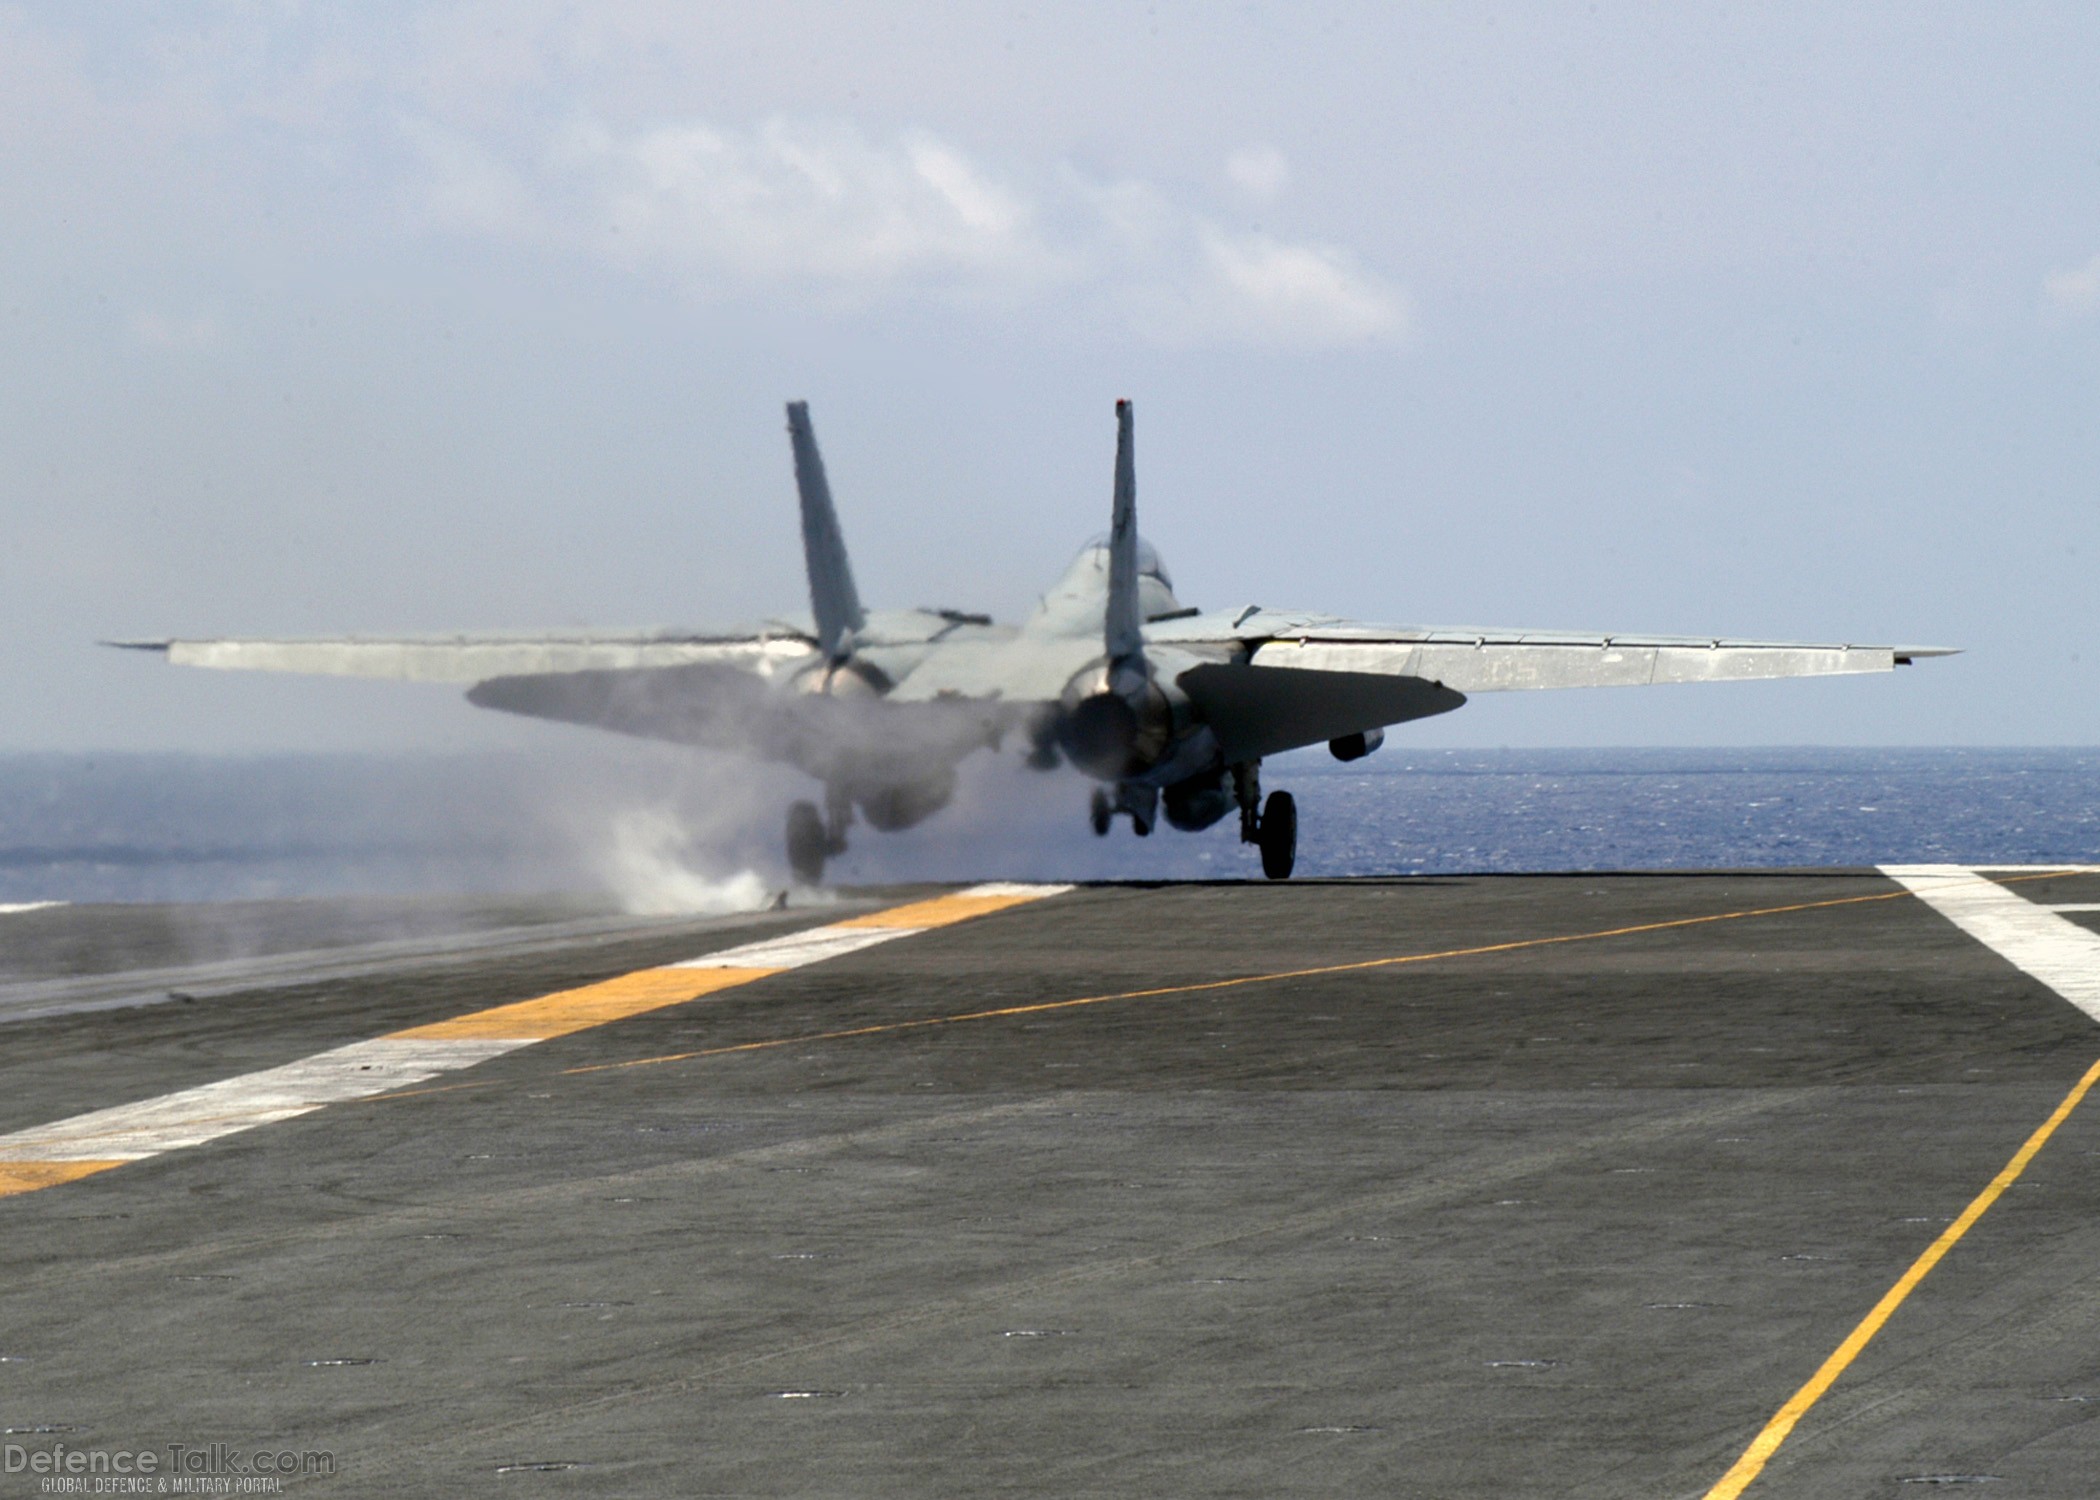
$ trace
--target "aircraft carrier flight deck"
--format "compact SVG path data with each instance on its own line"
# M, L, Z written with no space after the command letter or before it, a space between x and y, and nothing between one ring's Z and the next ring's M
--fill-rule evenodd
M266 903L227 908L59 907L0 916L0 1441L25 1451L210 1449L306 1455L285 1493L719 1496L1906 1496L1973 1484L1993 1495L2072 1497L2100 1491L2100 1108L2082 1097L2100 1057L2100 872L1930 869L865 890L736 918L620 918L550 902L468 903L416 927L370 904ZM9 1471L0 1495L39 1493L33 1473Z

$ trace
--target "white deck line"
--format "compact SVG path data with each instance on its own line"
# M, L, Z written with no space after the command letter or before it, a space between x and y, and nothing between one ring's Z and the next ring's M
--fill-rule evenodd
M2053 990L2096 1021L2100 1021L2100 935L1983 876L1978 869L2004 870L2026 867L1933 865L1890 866L1880 868L1965 932ZM2043 866L2040 870L2084 870L2086 866Z
M71 903L59 900L42 900L38 901L11 903L0 903L0 915L23 913L66 906Z
M0 1136L0 1163L138 1160L304 1114L325 1106L388 1092L537 1043L538 1038L431 1039L382 1037L339 1047L290 1063ZM804 966L928 929L908 927L852 927L834 924L743 945L665 967L781 970ZM1001 883L967 888L959 896L1047 897L1072 889L1064 885L1016 885Z
M0 1161L136 1160L300 1115L325 1106L408 1086L530 1044L516 1039L434 1041L382 1038L348 1045L291 1063L135 1103L100 1110L0 1137Z
M920 928L855 928L827 926L755 942L673 964L677 968L792 968L851 953L898 937L907 936L925 930Z

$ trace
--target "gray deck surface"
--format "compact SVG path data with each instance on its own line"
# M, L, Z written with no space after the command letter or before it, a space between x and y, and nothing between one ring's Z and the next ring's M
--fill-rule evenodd
M566 1068L849 1027L1894 891L1875 873L1815 872L1087 888L516 1052L406 1097L349 1104L0 1202L0 1420L13 1444L328 1449L342 1470L299 1493L845 1496L1698 1496L2100 1056L2100 1027L1917 902L1898 898L583 1074ZM845 907L627 928L563 909L460 916L457 932L540 935L447 950L438 917L359 969L371 930L319 951L312 909L244 908L250 945L273 965L187 1003L82 1009L141 989L91 956L138 915L84 906L2 917L24 984L76 979L72 1012L0 1026L0 1131L161 1093L864 909ZM2071 1121L1796 1432L1751 1496L1914 1496L1966 1475L1995 1497L2100 1494L2100 1100ZM2092 876L2020 884L2042 902L2100 901ZM172 949L133 939L142 965L167 967ZM280 961L313 946L316 975Z

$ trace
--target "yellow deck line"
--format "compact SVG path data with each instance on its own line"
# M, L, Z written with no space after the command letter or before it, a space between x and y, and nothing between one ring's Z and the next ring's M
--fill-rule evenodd
M124 1160L77 1160L73 1161L30 1161L16 1162L0 1161L0 1197L29 1192L79 1179L98 1172L127 1164Z
M1037 898L1024 888L960 892L844 920L832 925L845 929L896 928L923 930L941 927L1013 907Z
M2091 866L1891 866L1882 869L1980 943L2098 1020L2091 934L2044 906L2003 896L2000 886L2090 871ZM1798 1423L1855 1360L1910 1293L2011 1185L2100 1079L2100 1063L2095 1063L1992 1181L1910 1267L1807 1382L1778 1411L1704 1500L1734 1500L1755 1480ZM2023 871L1996 882L1982 879L1982 871Z
M2037 1154L2100 1079L2100 1062L2093 1064L2048 1118L2027 1140L1991 1182L1925 1250L1805 1384L1777 1412L1733 1466L1706 1495L1705 1500L1734 1500L1756 1479L1796 1425L1849 1367L1913 1290L2026 1169Z
M977 887L797 933L743 944L681 964L638 970L599 982L393 1032L286 1064L0 1136L0 1197L30 1192L342 1102L385 1094L407 1083L470 1067L512 1050L707 996L801 966L1059 894L1070 886L999 884Z
M540 1042L702 997L784 971L777 968L720 967L716 968L659 968L636 971L601 982L387 1034L390 1040L510 1039Z
M1692 916L1609 928L1246 975L876 1023L844 1029L795 1034L748 1042L562 1069L568 1075L666 1064L817 1042L863 1038L925 1028L1056 1012L1126 1001L1161 998L1601 940L1769 916L1907 899L1912 893L1901 888L1889 891Z
M985 885L809 930L788 940L767 939L680 964L637 971L601 982L399 1031L273 1069L0 1136L0 1196L33 1191L121 1165L108 1148L121 1141L136 1161L353 1098L402 1097L410 1081L466 1068L503 1052L698 998L864 946L826 944L824 933L881 935L877 942L950 925L1069 890L1067 886ZM1607 929L1191 984L925 1018L566 1070L573 1073L639 1065L1108 1003L1645 933L1738 919L1905 898L1908 891L1897 891L1704 915Z

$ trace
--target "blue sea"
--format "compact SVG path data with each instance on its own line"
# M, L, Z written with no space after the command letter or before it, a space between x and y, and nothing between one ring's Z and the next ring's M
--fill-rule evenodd
M812 789L793 775L648 745L613 743L545 755L283 755L224 758L144 754L0 755L0 901L199 901L364 894L596 892L637 910L705 905L726 882L785 884L779 832L787 803ZM1301 876L1738 867L1860 866L1884 862L2017 863L2100 860L2100 749L1455 750L1410 754L1391 745L1369 760L1341 766L1321 753L1280 757L1263 768L1266 786L1291 790L1299 803ZM1243 878L1259 872L1229 825L1191 836L1164 828L1140 841L1123 825L1098 840L1085 826L1088 784L1067 773L1039 774L987 757L969 767L954 804L917 829L890 836L857 829L852 851L833 865L833 881Z

